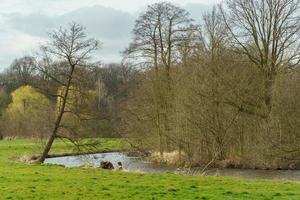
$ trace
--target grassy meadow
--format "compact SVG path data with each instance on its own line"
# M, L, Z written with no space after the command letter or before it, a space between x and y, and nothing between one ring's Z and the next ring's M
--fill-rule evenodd
M300 183L285 181L250 180L224 177L197 177L183 176L172 174L143 174L109 171L98 169L76 168L69 169L59 166L49 165L27 164L20 162L19 158L25 155L36 155L40 149L33 140L12 140L10 141L0 141L0 199L13 199L17 200L38 199L110 199L114 200L123 199L135 199L139 200L147 199L151 200L156 199L209 199L232 200L236 199L273 200L279 199L294 200L300 199ZM101 143L100 148L105 151L112 150L119 150L124 148L123 142L116 139L107 139ZM56 142L51 153L56 154L72 152L73 148L70 143Z

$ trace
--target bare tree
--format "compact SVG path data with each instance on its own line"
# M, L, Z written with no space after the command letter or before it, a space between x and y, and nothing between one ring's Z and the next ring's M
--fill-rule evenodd
M191 137L196 138L191 142L193 145L193 151L202 150L202 160L211 164L217 161L221 161L225 159L227 155L229 147L228 143L232 138L232 132L237 121L239 110L227 103L227 99L237 100L232 97L235 91L240 85L235 77L238 69L236 60L232 59L233 55L228 48L227 43L227 39L228 33L225 25L223 22L221 13L215 7L211 12L204 14L203 18L202 35L202 46L199 47L198 56L193 62L194 70L189 79L186 80L186 89L188 90L185 101L185 108L188 114L186 118L188 119L189 129ZM195 141L200 144L195 146Z
M19 59L14 60L14 61L11 66L11 71L16 73L17 77L17 79L20 83L22 85L26 85L30 83L33 75L35 74L36 70L36 63L35 58L28 56L26 56Z
M46 45L41 47L45 55L44 64L39 66L40 71L59 84L63 89L61 93L57 95L61 101L59 110L57 114L55 122L51 136L50 136L41 156L38 161L43 162L47 156L51 148L54 141L58 136L58 131L62 128L61 123L65 113L69 111L66 110L66 105L68 101L70 91L74 82L74 77L77 70L82 67L86 67L89 59L92 53L99 48L99 43L97 40L88 38L84 31L84 28L80 25L76 23L71 23L69 29L60 28L60 29L49 34L50 42ZM60 70L48 70L54 65L50 62L54 60L59 65L55 65Z
M169 113L172 106L173 97L171 79L171 68L181 61L179 55L183 52L182 50L183 44L190 45L191 36L193 31L198 31L197 27L193 25L193 21L190 17L187 11L170 3L162 2L149 5L145 13L141 14L136 23L133 31L134 35L134 38L129 48L125 51L125 55L128 58L134 58L135 62L142 63L154 70L150 77L152 88L152 99L154 107L153 112L154 126L159 138L160 153L162 154L164 150L163 143L168 140L164 137L170 130L170 120Z
M226 0L227 9L229 14L225 14L225 9L221 9L222 11L223 18L228 29L233 42L233 46L237 51L246 55L254 63L264 76L264 95L263 99L264 109L263 114L265 118L268 118L272 109L272 97L273 89L276 79L276 75L283 70L289 70L297 66L300 60L299 41L300 37L300 19L298 15L299 7L299 0Z
M226 44L226 39L228 35L227 29L223 21L221 14L217 9L217 7L214 7L210 14L208 13L204 14L203 19L204 23L203 28L203 36L202 38L203 42L203 46L210 61L214 63L216 57L222 53L222 50L225 50Z
M176 62L176 54L178 53L176 49L182 42L190 39L186 33L197 30L197 27L193 25L193 21L190 17L188 12L181 8L165 2L164 2L151 5L149 5L146 12L140 16L136 22L135 27L133 31L134 35L134 39L129 48L125 51L125 55L135 58L152 66L157 70L159 66L164 66L164 67L168 73L172 64Z

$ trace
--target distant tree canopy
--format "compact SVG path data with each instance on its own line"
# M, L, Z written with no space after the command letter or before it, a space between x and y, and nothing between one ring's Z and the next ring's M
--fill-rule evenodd
M102 120L108 120L107 114L97 110L98 106L97 106L99 99L104 98L106 96L94 90L82 91L78 88L72 86L70 89L69 97L65 107L66 111L65 115L62 121L61 126L62 128L59 135L67 137L91 137L102 136L107 135L107 131L105 134L101 129L101 128L97 130L97 128L101 127L101 124L106 123ZM62 102L61 95L57 99L57 114L61 108ZM62 88L57 92L60 94L64 93L64 88Z
M26 56L21 58L20 58L13 61L9 68L4 71L5 72L0 75L0 85L6 89L9 93L15 90L21 86L27 85L31 85L34 81L36 77L37 73L37 71L36 64L37 66L36 60L34 57Z
M51 127L51 123L53 123L53 118L52 107L49 100L46 96L36 91L30 86L23 86L11 93L12 98L12 102L9 104L5 114L5 117L7 121L7 125L8 134L11 135L23 136L25 137L40 136L47 137L49 134L49 128Z
M115 137L113 128L116 115L119 109L118 102L122 101L127 95L131 86L129 81L139 72L132 67L114 63L114 64L93 65L87 68L80 68L75 74L72 87L77 89L73 89L70 93L70 101L66 107L73 107L72 112L76 112L75 114L67 113L63 122L67 122L71 114L75 121L70 124L76 125L77 128L72 128L73 136L80 137ZM22 87L27 86L18 74L12 67L0 74L0 112L1 120L1 132L4 136L13 135L17 135L22 136L26 134L18 133L14 134L8 127L14 127L14 120L8 121L4 117L8 106L12 101L12 93ZM48 75L37 70L32 73L26 73L31 86L34 91L38 91L50 100L51 108L59 108L59 102L62 102L61 95L64 88L56 81L52 80ZM56 74L59 79L63 78L59 74L63 75L64 66L63 63L53 63L48 69L51 76ZM46 64L44 60L34 62L36 69ZM71 136L70 131L62 130L63 135ZM29 137L34 137L36 133L30 132L25 135ZM52 115L55 116L56 110L51 109ZM13 67L16 62L23 59L16 59L12 65ZM34 129L35 124L31 124L32 128ZM81 120L86 118L90 120Z
M1 88L0 91L0 116L2 116L2 115L10 102L10 98L8 93L7 95L7 92L5 90Z

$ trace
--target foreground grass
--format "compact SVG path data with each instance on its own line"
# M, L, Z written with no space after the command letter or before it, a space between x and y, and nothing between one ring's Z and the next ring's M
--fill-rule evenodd
M27 140L15 140L13 141L0 141L0 199L96 199L110 199L114 200L125 199L185 199L218 199L223 200L244 199L263 200L279 199L296 200L300 199L300 184L295 182L275 181L264 181L246 180L234 178L210 177L197 177L179 176L171 174L157 175L144 175L131 173L104 171L106 170L77 168L67 169L59 166L39 165L29 165L17 162L15 159L20 156L26 154L36 154L39 150L35 142ZM114 150L123 148L121 140L106 140L101 143L100 149L107 150L111 149ZM52 153L63 153L72 151L71 145L60 142L56 142Z

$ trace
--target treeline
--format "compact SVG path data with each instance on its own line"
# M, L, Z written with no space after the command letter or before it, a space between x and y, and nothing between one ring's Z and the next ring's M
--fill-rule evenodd
M0 74L0 132L1 138L8 137L47 138L51 133L55 119L61 103L61 98L59 94L65 88L58 84L40 70L42 63L36 57L25 56L14 61L9 68ZM126 98L128 91L128 86L132 77L135 73L135 69L119 64L100 64L96 63L80 70L77 75L80 79L74 81L67 104L68 112L64 117L63 126L67 128L61 131L62 135L70 138L97 137L119 137L114 131L119 102ZM48 70L53 69L58 66L50 65Z
M130 46L124 53L127 61L140 67L140 82L130 93L128 100L122 105L123 111L120 116L120 125L119 130L137 149L148 152L158 152L162 160L168 160L167 155L173 152L173 160L176 164L197 165L210 167L219 166L253 168L300 168L300 123L299 119L300 99L299 81L300 39L299 1L281 0L228 0L203 16L202 24L196 24L187 11L169 3L159 3L148 6L147 10L137 19L134 30L134 38Z
M88 38L83 27L73 22L68 29L59 29L49 35L49 43L42 46L38 57L26 57L15 60L10 68L0 75L0 100L1 122L0 131L3 136L47 137L48 141L39 162L43 161L51 148L53 141L58 138L66 138L70 139L86 137L107 137L122 136L137 150L157 155L160 161L170 161L167 155L171 155L173 163L180 165L213 167L217 166L255 168L274 168L289 169L300 168L300 89L300 76L299 72L300 54L300 31L299 0L228 0L204 15L201 24L196 24L187 11L170 3L163 2L151 5L136 20L131 45L123 52L124 58L122 64L101 65L91 62L91 57L99 47L99 42L92 38Z
M0 129L2 137L22 137L41 138L43 142L43 149L40 157L35 162L42 163L49 154L53 144L56 139L67 140L72 142L75 146L77 151L95 151L94 147L99 146L98 140L83 141L83 145L80 139L92 138L115 137L120 137L114 131L117 121L117 117L120 109L119 105L128 95L130 85L135 82L135 77L138 71L132 67L124 64L112 64L104 65L97 62L93 62L92 58L100 47L100 42L93 38L88 37L85 32L85 28L77 23L73 22L66 28L62 27L49 33L48 42L41 46L36 58L28 56L15 60L12 64L0 77L1 90L0 97L1 104Z

